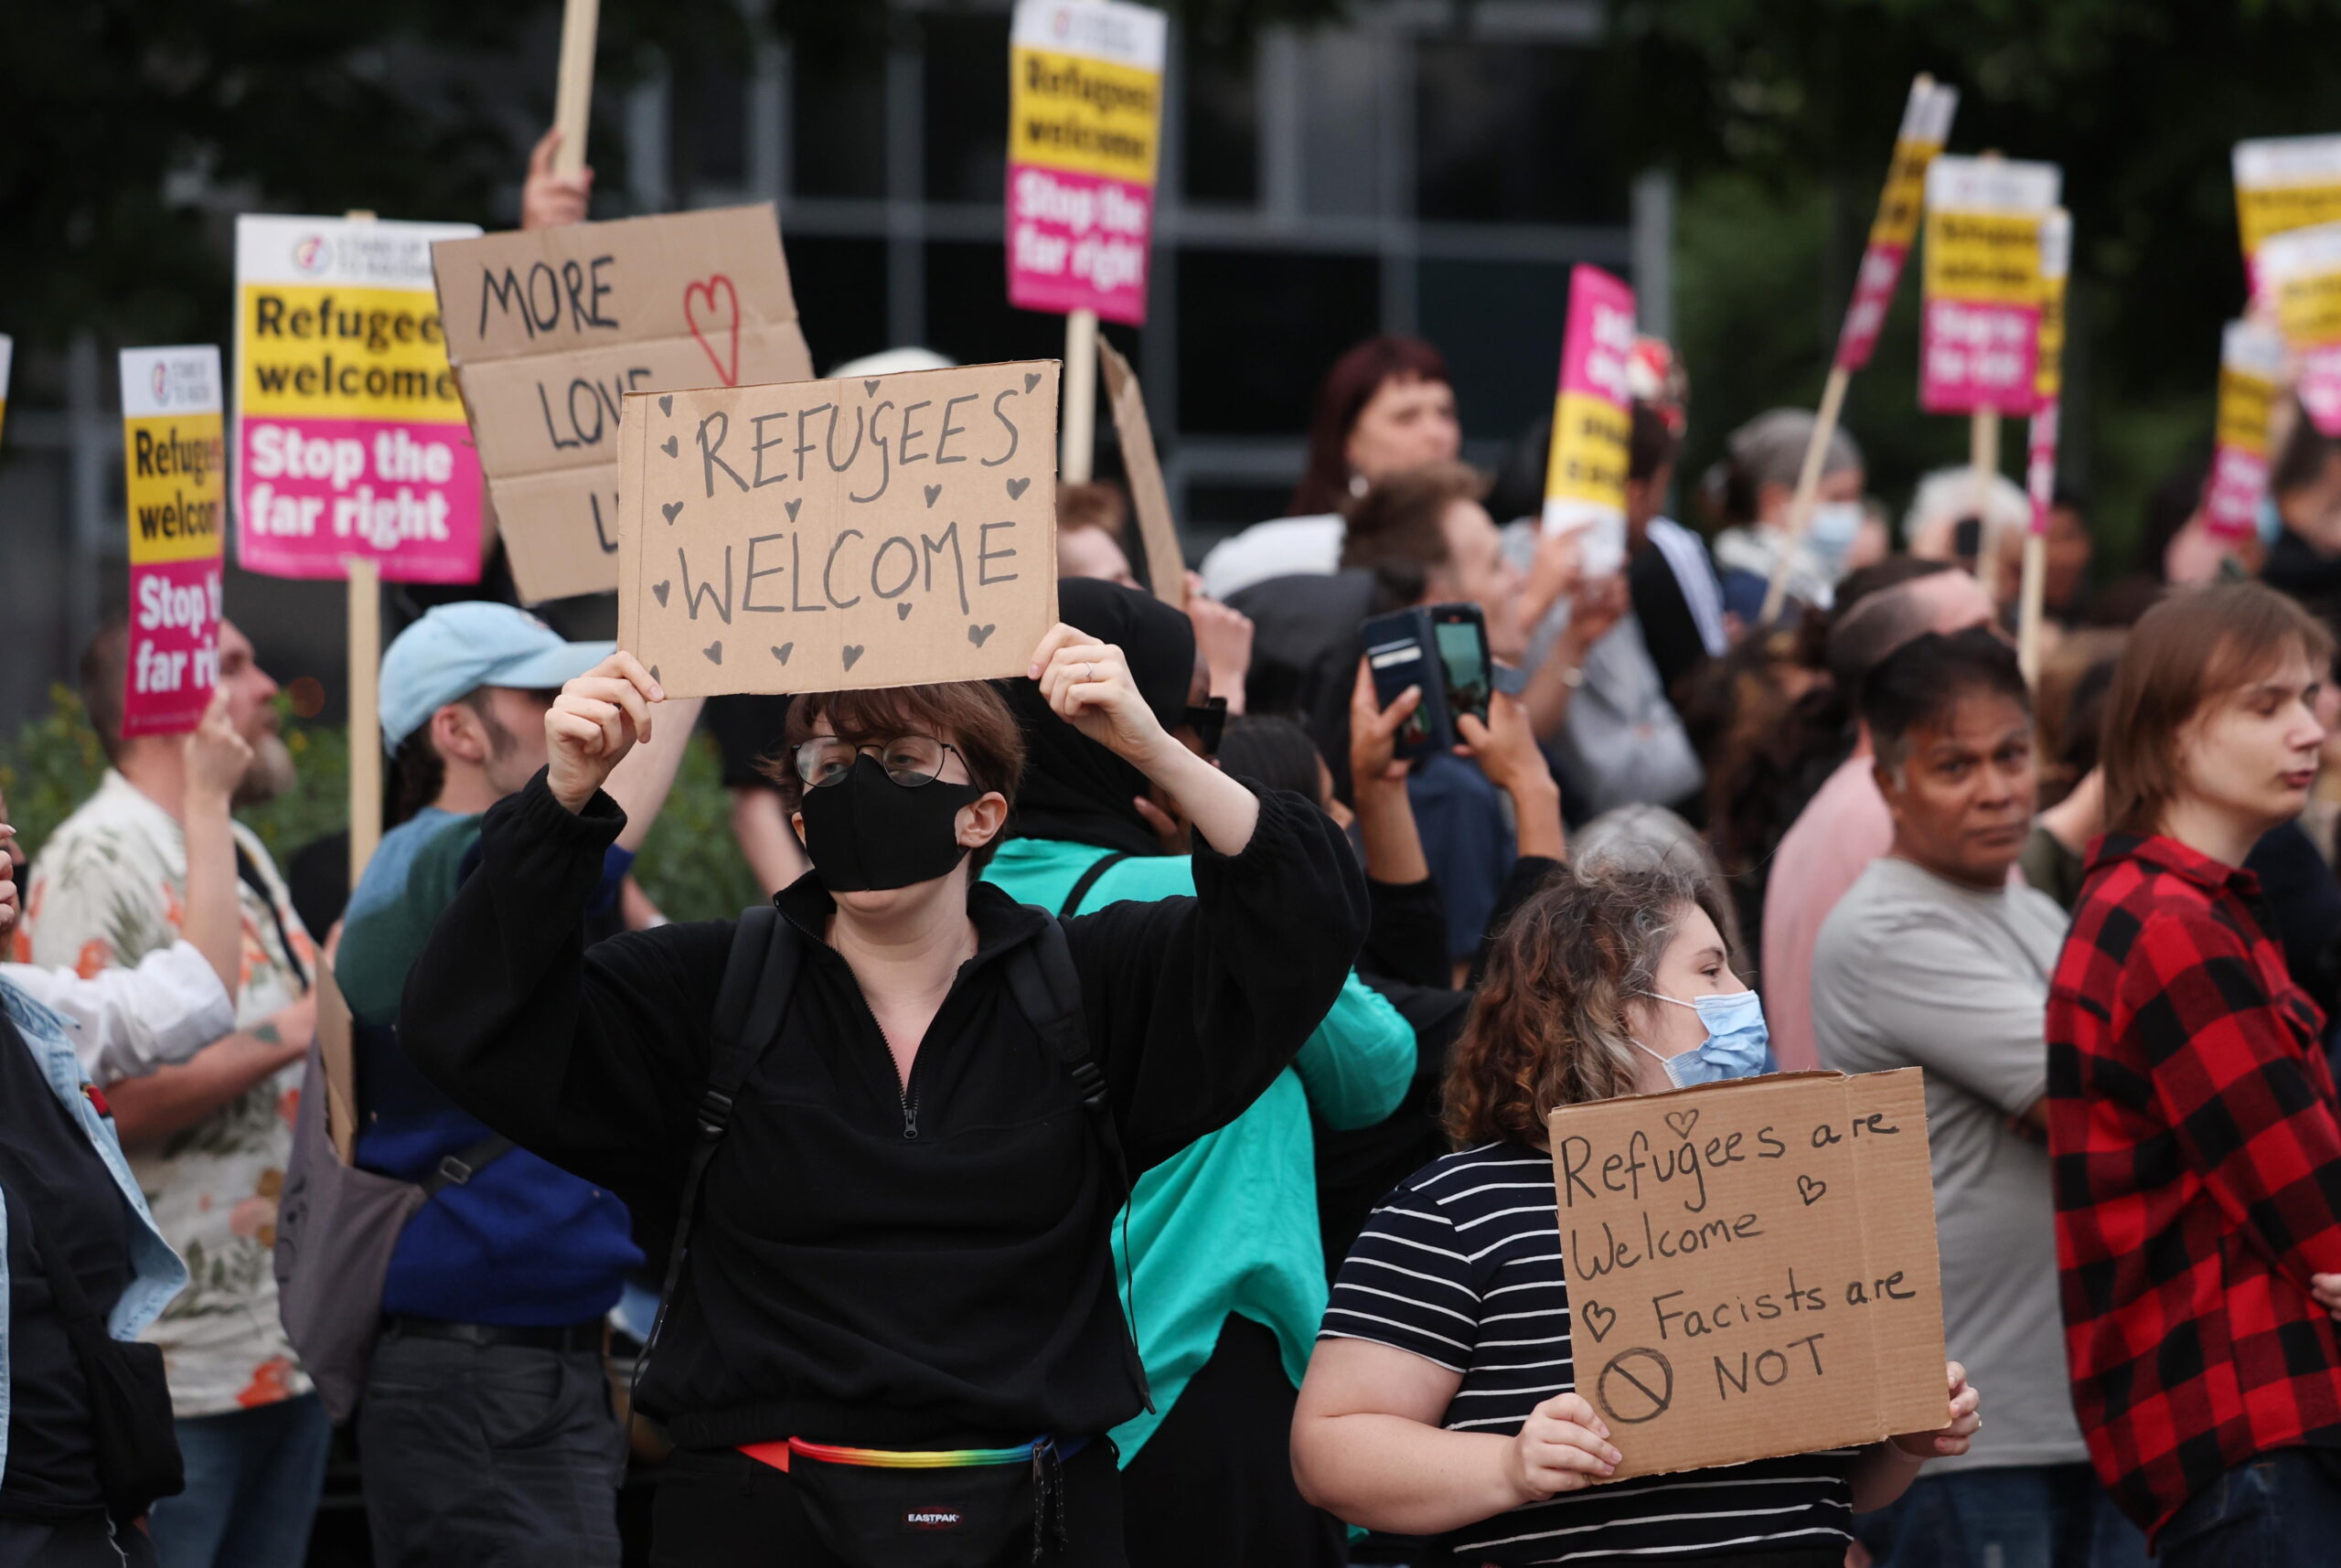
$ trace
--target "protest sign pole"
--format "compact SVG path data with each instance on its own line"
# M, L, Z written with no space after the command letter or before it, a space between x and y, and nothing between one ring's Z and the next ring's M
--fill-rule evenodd
M1977 408L1971 412L1971 465L1975 513L1979 527L1979 550L1976 576L1989 588L1996 588L1998 538L1991 524L1992 482L1998 475L2000 445L2000 414L1995 409Z
M348 710L347 734L349 784L349 887L355 891L379 840L382 806L382 775L379 715L379 671L380 653L379 567L372 557L345 557L347 656L348 670ZM349 209L343 216L351 222L371 222L377 218L371 209Z
M561 175L576 175L583 167L589 128L598 20L598 0L565 0L561 42L556 100L555 126L562 134L554 156L554 173Z
M2028 530L2026 536L2020 599L2018 651L2020 666L2026 683L2036 688L2038 672L2040 635L2044 610L2046 552L2046 539L2040 533Z
M1833 368L1827 379L1790 509L1787 544L1775 565L1759 617L1762 622L1770 622L1780 611L1796 549L1808 528L1827 452L1836 430L1850 381L1850 368L1841 365Z
M1065 483L1087 483L1093 475L1095 389L1097 315L1094 309L1075 308L1066 317L1060 467L1060 479Z

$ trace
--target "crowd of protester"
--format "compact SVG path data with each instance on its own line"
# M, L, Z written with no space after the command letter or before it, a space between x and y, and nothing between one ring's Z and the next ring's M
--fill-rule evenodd
M1118 491L1068 484L1059 501L1060 620L1013 681L678 701L633 657L486 599L439 604L403 625L382 660L380 724L395 818L357 884L302 914L263 846L230 815L292 782L267 674L230 626L213 708L190 737L124 736L121 627L89 646L82 695L110 765L94 795L0 885L1 1188L0 1564L285 1568L304 1561L331 1444L354 1441L375 1563L929 1564L1684 1563L1754 1568L2101 1568L2313 1563L2341 1533L2341 1114L2331 1056L2341 936L2334 634L2341 618L2341 447L2296 417L2280 440L2259 539L2208 532L2197 464L2161 489L2133 573L2092 572L2085 503L2060 496L2049 528L2048 642L2028 683L2011 638L2027 508L1962 470L1927 476L1894 537L1849 433L1827 446L1810 517L1791 503L1812 416L1777 409L1732 432L1714 474L1678 487L1689 379L1665 344L1636 346L1624 570L1598 577L1534 518L1545 429L1502 476L1462 464L1456 396L1433 347L1377 337L1328 373L1290 514L1227 539L1168 597L1141 587ZM1557 1107L1793 1070L1923 1068L1948 1355L1941 1422L1874 1445L1607 1483L1634 1444L1577 1391L1545 1119ZM628 878L697 729L721 748L741 856L773 897L732 922L668 924ZM1468 604L1514 681L1429 755L1402 756L1420 688L1384 700L1361 655L1371 616ZM540 148L530 221L583 215ZM647 1540L619 1528L627 1475L653 1492Z

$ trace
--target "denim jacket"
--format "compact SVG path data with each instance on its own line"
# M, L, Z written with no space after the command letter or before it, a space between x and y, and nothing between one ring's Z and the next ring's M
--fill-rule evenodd
M134 1222L127 1228L133 1276L110 1316L109 1331L116 1339L136 1339L187 1281L187 1268L155 1229L145 1201L126 1164L111 1122L100 1115L84 1089L85 1082L66 1019L5 980L0 980L0 1006L38 1061L50 1088L80 1125L120 1189ZM0 1206L0 1477L5 1477L10 1397L8 1316L5 1310L8 1289L5 1206Z

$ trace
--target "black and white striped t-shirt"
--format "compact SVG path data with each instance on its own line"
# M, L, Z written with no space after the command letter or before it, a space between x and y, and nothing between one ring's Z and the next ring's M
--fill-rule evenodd
M1366 1339L1412 1352L1463 1375L1441 1424L1449 1430L1515 1435L1537 1404L1575 1386L1551 1157L1522 1145L1492 1143L1443 1157L1401 1185L1376 1209L1340 1271L1320 1335ZM1438 1544L1456 1557L1473 1563L1649 1564L1688 1556L1816 1551L1840 1559L1849 1533L1851 1449L1604 1484L1533 1503L1449 1533ZM1613 1433L1612 1444L1629 1452L1630 1435Z

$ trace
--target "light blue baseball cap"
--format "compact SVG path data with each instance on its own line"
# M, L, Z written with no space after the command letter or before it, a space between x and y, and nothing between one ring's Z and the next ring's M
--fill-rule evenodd
M433 607L390 643L379 671L380 725L386 746L393 752L442 706L459 700L482 686L541 690L555 688L592 669L614 650L614 642L567 642L539 618L518 608L492 602L464 602Z

